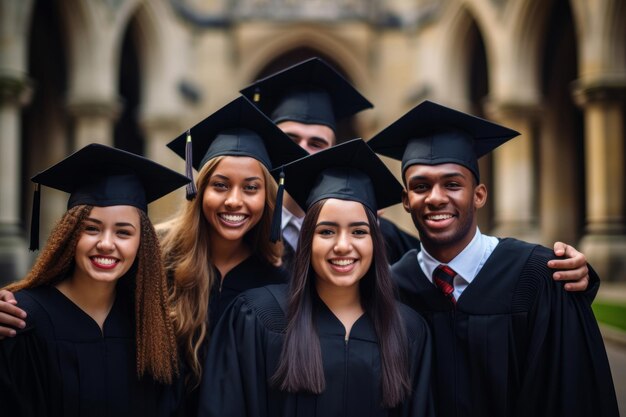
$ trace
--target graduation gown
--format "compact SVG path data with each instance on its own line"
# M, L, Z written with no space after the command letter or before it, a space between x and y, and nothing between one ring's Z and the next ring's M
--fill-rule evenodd
M241 293L247 290L271 284L279 284L287 281L287 272L282 268L271 265L255 255L251 255L228 272L222 280L218 270L214 268L216 279L210 291L209 299L208 338L201 349L201 357L205 357L208 346L208 341L213 330L231 302ZM165 402L168 404L166 408L178 410L177 415L182 416L194 415L198 406L198 397L200 393L197 388L189 389L185 387L185 379L190 371L184 362L181 365L181 377L174 383L174 388Z
M148 380L138 381L136 374L135 335L133 322L134 312L133 304L119 292L101 331L96 322L58 290L50 285L31 289L18 291L15 295L19 306L27 312L27 326L15 337L0 341L0 402L3 414L9 416L121 416L158 415L157 399L161 392L156 384Z
M617 405L609 365L601 336L586 294L566 292L560 283L552 280L552 272L545 263L554 256L552 250L512 239L502 239L472 283L464 290L455 307L421 271L415 251L407 253L392 269L403 301L423 315L430 325L434 346L434 388L437 415L443 417L484 416L618 416Z
M420 243L417 238L403 231L396 225L389 220L379 216L379 224L385 241L385 245L387 252L387 259L390 264L393 264L399 260L407 252L414 249L420 250Z
M201 388L199 416L246 416L250 417L307 416L432 416L433 406L430 395L430 372L431 352L427 324L406 306L399 306L409 339L410 371L413 387L413 396L397 409L389 410L381 407L380 377L380 361L377 338L370 318L366 313L353 324L348 342L344 340L345 328L321 300L316 299L314 319L319 333L326 387L323 393L316 395L306 393L288 394L270 386L269 380L277 368L286 326L285 310L286 300L286 285L260 288L244 293L236 299L216 328L212 338Z
M288 275L285 269L271 265L255 255L252 255L229 271L222 280L219 270L215 269L216 275L216 279L210 293L209 310L210 329L213 329L216 323L221 317L230 303L241 293L247 290L263 286L275 284L281 284L287 282Z

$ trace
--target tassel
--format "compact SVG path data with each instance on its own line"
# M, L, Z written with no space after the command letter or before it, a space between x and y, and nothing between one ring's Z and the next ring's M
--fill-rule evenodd
M33 196L33 203L31 217L30 243L29 251L35 251L39 249L39 240L40 218L40 184L36 184L36 187Z
M185 174L191 181L187 184L186 189L186 199L190 201L194 199L197 195L197 191L194 180L193 175L192 145L192 141L190 131L189 129L187 132L185 148Z
M276 198L276 202L273 215L270 234L270 242L275 243L280 240L282 240L281 226L282 220L282 212L283 200L284 188L285 176L283 171L281 169Z
M257 87L253 95L253 102L257 103L260 102L261 96L259 88Z

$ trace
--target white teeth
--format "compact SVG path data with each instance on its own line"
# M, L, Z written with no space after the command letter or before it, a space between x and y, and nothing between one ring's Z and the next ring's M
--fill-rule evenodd
M240 222L244 220L246 216L244 215L243 215L222 214L221 213L220 217L227 221L232 222Z
M108 265L106 266L112 265L116 263L116 259L111 258L107 258L95 257L92 259L97 263L103 265Z
M433 220L443 220L448 219L453 217L452 215L448 214L440 214L436 215L432 215L428 216L428 219Z
M348 260L350 259L335 259L330 261L333 264L339 266L346 266L354 263L355 261L354 259Z

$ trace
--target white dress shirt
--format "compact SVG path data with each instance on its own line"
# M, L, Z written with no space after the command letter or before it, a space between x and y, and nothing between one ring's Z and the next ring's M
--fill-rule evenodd
M434 271L439 265L443 264L447 265L457 273L453 281L454 287L453 295L458 301L466 287L472 282L496 247L499 241L496 237L483 235L477 227L475 235L469 244L453 259L448 263L443 263L437 260L425 250L423 245L417 255L418 262L422 270L428 279L432 282L432 276Z
M283 239L295 250L297 246L300 231L302 227L303 219L296 216L290 212L283 206L282 210L281 231Z

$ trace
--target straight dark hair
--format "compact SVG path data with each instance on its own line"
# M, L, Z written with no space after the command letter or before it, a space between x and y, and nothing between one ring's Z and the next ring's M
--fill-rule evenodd
M314 323L313 310L313 298L315 294L315 274L311 265L312 243L315 231L315 226L322 208L327 200L321 200L310 207L303 221L299 242L294 261L294 272L289 289L287 318L288 324L277 371L270 382L280 390L293 393L304 392L319 394L325 389L325 382L319 336ZM362 307L371 320L377 336L381 362L381 385L383 406L389 408L395 407L408 397L411 387L409 373L408 342L402 320L396 307L394 287L385 251L378 249L386 247L375 215L364 205L370 227L374 250L372 265L359 283Z

